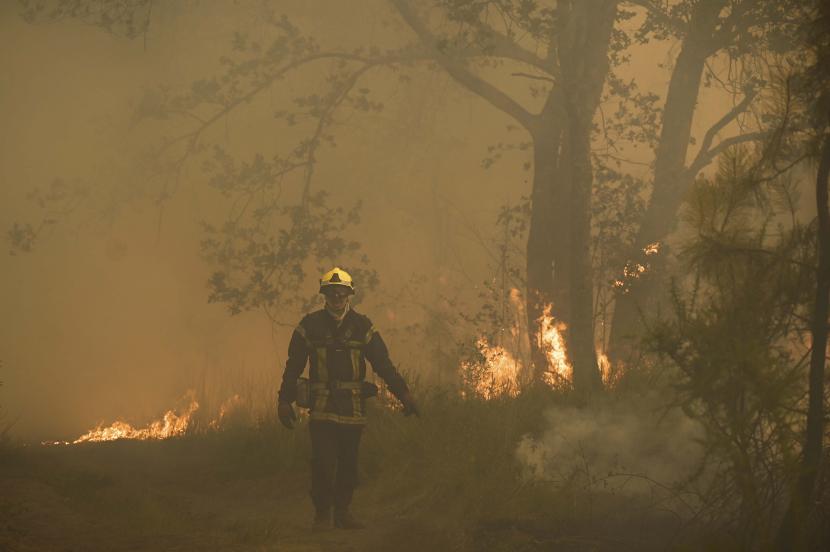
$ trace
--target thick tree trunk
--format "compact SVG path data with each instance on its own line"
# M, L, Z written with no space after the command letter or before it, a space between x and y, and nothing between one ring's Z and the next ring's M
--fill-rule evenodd
M538 380L548 367L545 352L539 347L536 337L540 329L539 322L545 306L551 303L556 305L557 317L567 317L567 294L560 283L559 271L567 268L562 264L563 256L558 252L556 236L564 234L567 241L568 225L565 210L557 207L561 205L563 197L569 197L570 181L559 172L560 149L562 130L561 117L551 118L534 136L534 170L531 197L531 217L528 234L526 267L527 273L527 293L526 302L527 326L530 336L532 371L532 380Z
M553 303L554 315L570 326L566 339L574 370L574 384L577 390L590 390L601 385L594 349L592 283L590 251L591 196L592 178L590 139L595 114L609 67L608 49L616 15L617 0L563 0L557 3L558 21L561 30L557 52L562 75L541 115L532 115L506 94L472 72L461 62L448 56L437 37L431 33L408 0L390 0L401 15L444 68L461 84L512 117L533 135L535 168L532 196L533 207L528 244L527 276L528 280L527 315L532 344L537 321L546 303ZM547 365L546 359L537 346L532 353L537 378ZM567 88L560 105L558 93ZM524 52L523 59L534 54ZM549 62L535 58L544 65Z
M570 232L568 245L570 302L568 323L567 342L573 369L573 382L576 392L587 393L600 388L602 384L595 352L593 309L593 283L590 247L591 225L591 200L593 180L591 157L591 137L594 117L609 68L608 49L616 15L616 2L611 0L595 0L559 4L559 16L564 25L559 47L559 55L566 116L565 143L563 149L568 154L562 158L568 161L571 185L570 218Z
M568 323L568 345L573 367L573 379L574 389L580 392L589 392L601 388L602 384L597 362L594 337L593 300L593 280L590 247L592 171L590 153L590 126L572 120L569 126L569 140L572 150L571 159L572 175L570 252L569 250L571 303L570 316Z
M777 548L782 551L803 550L809 549L808 520L812 510L811 504L821 460L824 425L824 380L828 335L828 311L830 307L830 206L828 202L828 189L830 173L830 135L823 138L816 187L816 200L818 217L817 244L818 263L816 292L811 325L812 346L809 373L809 393L807 423L801 470L788 508L777 537Z
M694 176L689 174L686 168L686 159L691 133L691 127L699 92L705 61L716 49L710 41L718 21L718 17L725 4L725 0L702 0L696 6L689 24L689 31L683 42L671 76L664 107L661 134L655 154L653 190L636 237L632 260L648 245L662 240L674 230L677 219L677 214ZM627 343L640 332L640 309L646 309L649 300L659 294L660 255L650 260L652 272L631 285L628 292L616 298L608 349L614 362L627 358Z

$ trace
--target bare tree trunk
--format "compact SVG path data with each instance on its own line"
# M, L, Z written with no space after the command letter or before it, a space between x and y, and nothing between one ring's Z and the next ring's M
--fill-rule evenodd
M699 92L705 61L717 48L712 45L711 37L719 20L718 16L725 4L725 0L701 0L695 7L688 26L689 30L679 53L671 76L664 107L661 133L655 155L653 191L635 240L636 249L631 254L636 255L647 245L664 239L674 229L679 208L694 176L689 174L686 168L686 159L691 133L691 127ZM630 286L628 293L619 295L616 299L609 341L609 351L614 362L626 358L626 339L638 334L640 324L639 310L645 307L649 299L657 294L660 256L652 262L653 272Z
M824 380L828 335L828 311L830 307L830 207L828 203L828 178L830 174L830 135L825 135L820 152L820 161L816 185L816 198L818 223L817 236L818 261L816 294L811 324L812 345L809 375L809 398L805 442L801 470L788 508L777 537L777 548L782 551L805 550L809 548L808 519L813 510L811 506L821 459L824 428Z

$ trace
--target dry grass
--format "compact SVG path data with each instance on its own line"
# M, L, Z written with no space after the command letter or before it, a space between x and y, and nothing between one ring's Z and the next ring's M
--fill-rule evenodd
M541 436L551 423L542 413L552 408L578 409L574 396L562 392L530 391L515 399L467 400L448 390L422 390L418 394L424 415L416 420L375 403L361 449L362 484L356 495L355 512L370 523L371 529L351 536L337 531L314 537L306 531L311 507L307 494L309 443L304 421L294 432L282 428L273 417L273 395L252 387L232 390L245 395L235 421L217 430L199 426L184 437L161 442L118 442L65 447L13 447L0 460L0 549L21 550L168 550L215 549L242 550L385 549L394 544L395 550L645 550L695 548L704 542L712 548L727 542L672 506L670 490L653 481L644 486L651 492L629 493L612 474L596 472L587 456L567 478L531 479L516 456L519 443L526 435ZM218 405L222 401L202 395L201 400ZM632 402L630 407L648 413L646 406ZM207 390L218 398L228 394Z

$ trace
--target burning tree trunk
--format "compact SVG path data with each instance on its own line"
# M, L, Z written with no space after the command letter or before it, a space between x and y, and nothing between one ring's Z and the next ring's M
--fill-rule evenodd
M548 117L548 121L534 136L534 170L531 201L531 215L526 252L527 290L526 303L527 325L530 335L531 357L531 380L540 381L549 364L544 349L533 335L539 329L545 306L549 304L555 305L557 316L563 320L568 320L569 306L568 266L565 246L568 242L569 228L568 206L570 197L570 181L560 160L560 151L562 143L562 121L560 115Z
M462 56L453 56L450 48L429 30L424 19L409 0L389 0L443 68L460 84L512 118L529 132L534 142L534 174L531 221L527 250L527 313L531 336L540 330L539 320L546 303L552 303L554 316L570 325L566 338L573 363L573 382L576 390L587 391L601 384L594 346L592 285L590 251L590 202L593 179L590 150L593 119L609 67L608 50L616 14L617 0L565 1L557 3L556 25L547 54L543 59L490 28L486 31L493 36L492 53L529 65L550 75L555 83L540 114L530 113L506 93L472 72ZM549 368L548 359L531 338L535 380Z
M576 391L587 392L601 387L601 379L596 357L594 336L592 268L590 250L591 218L591 200L593 181L593 172L591 160L591 137L594 117L609 68L608 50L616 14L616 1L598 1L594 2L560 2L557 8L559 18L564 24L559 40L559 55L566 119L564 158L567 163L571 182L570 219L570 232L568 236L569 284L571 299L568 320L568 343L573 365L573 383Z

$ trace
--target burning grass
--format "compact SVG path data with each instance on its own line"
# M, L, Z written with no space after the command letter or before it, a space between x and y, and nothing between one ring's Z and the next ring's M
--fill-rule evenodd
M644 384L618 386L605 397L587 405L566 386L527 388L523 392L459 393L459 389L414 387L424 416L408 419L381 401L373 402L361 452L362 485L356 496L355 511L372 524L372 531L356 549L383 548L395 541L397 550L449 549L464 550L544 550L581 540L580 546L598 550L661 549L673 542L700 544L700 535L712 536L712 529L695 520L695 512L677 504L679 499L689 503L690 487L678 487L666 475L668 462L656 455L661 442L686 443L681 424L656 426L663 401L653 379ZM296 528L306 526L311 507L307 496L309 441L303 418L295 432L284 429L275 420L273 387L216 388L186 397L180 406L151 423L113 434L139 436L108 442L87 435L108 436L106 425L75 440L78 446L24 448L4 460L8 479L0 478L4 494L26 502L29 511L54 507L60 520L53 532L66 532L61 538L79 544L69 525L82 523L122 544L107 548L99 538L100 549L119 549L148 535L168 534L170 541L152 541L154 547L212 547L196 535L208 534L218 543L247 542L251 547L272 545L276 534L308 546L307 535ZM34 523L7 501L0 500L0 513L19 527ZM652 456L662 465L657 477L634 464ZM16 537L0 528L0 547ZM520 377L505 366L507 382ZM124 510L121 503L134 504L136 512ZM65 510L64 498L74 505L72 512ZM185 515L180 524L169 521Z
M530 340L535 341L536 346L544 355L547 366L540 379L552 389L570 389L573 381L573 368L566 345L565 334L568 326L555 316L553 305L547 304L531 333L522 325L523 311L514 307L513 321L510 327L502 330L496 343L492 343L485 337L479 337L476 343L476 359L459 362L459 370L464 389L462 395L468 394L489 400L500 396L517 397L532 379L530 372ZM609 387L614 385L620 374L615 374L608 358L603 352L597 350L598 367L603 381ZM518 290L511 290L511 301L521 303L521 297Z
M589 539L584 545L599 550L659 548L669 542L672 532L685 530L676 514L666 514L665 495L622 492L596 453L595 435L586 430L587 411L609 412L596 418L598 427L615 418L615 411L634 411L645 432L656 417L641 395L615 398L619 404L596 403L587 408L569 390L542 388L527 390L518 396L462 397L453 389L420 389L417 393L424 414L420 419L409 418L374 402L361 451L362 486L356 494L355 511L374 527L354 549L383 548L394 542L396 550L517 550L546 550L575 538ZM96 534L89 549L124 549L139 541L152 547L208 548L223 545L254 548L289 542L308 547L321 545L304 531L312 507L307 496L309 442L304 419L294 432L278 426L269 404L256 403L242 395L231 401L243 410L248 423L212 427L205 422L179 436L164 440L85 441L77 446L23 448L4 465L3 490L32 511L54 510L51 538L81 547L77 526ZM554 429L574 437L571 452L560 465L557 478L531 476L521 448L530 438L545 444ZM29 515L0 500L0 513L18 527L36 527ZM628 441L615 424L616 439L605 445L606 457L613 457L616 445L634 448L645 442L635 435ZM15 537L0 527L0 547Z

